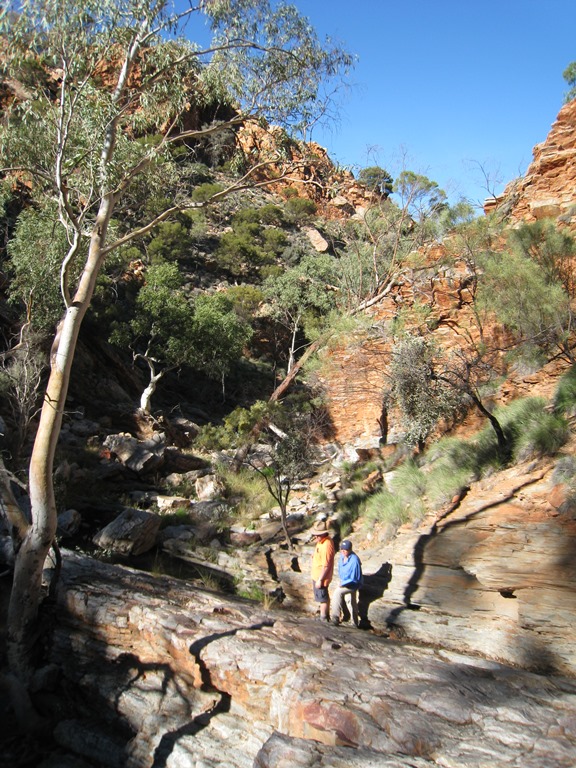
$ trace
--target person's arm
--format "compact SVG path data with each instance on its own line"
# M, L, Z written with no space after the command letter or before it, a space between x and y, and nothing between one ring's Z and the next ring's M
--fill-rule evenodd
M353 589L357 589L362 583L362 573L360 561L357 557L351 557L348 566L343 586Z
M321 588L327 580L333 569L334 553L327 546L323 553L325 558L325 560L323 568L316 583L316 588Z

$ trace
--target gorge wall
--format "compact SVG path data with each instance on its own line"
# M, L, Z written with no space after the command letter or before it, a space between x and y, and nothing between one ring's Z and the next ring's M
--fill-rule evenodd
M471 484L463 495L418 524L405 524L392 539L385 525L368 530L360 524L351 536L370 576L380 575L366 589L367 616L376 627L388 626L401 635L454 650L463 649L514 664L544 671L576 673L576 652L572 629L576 624L576 508L569 489L555 478L555 462L541 458L520 464ZM464 260L440 261L441 247L427 252L425 264L404 271L386 297L373 310L374 323L369 332L359 334L328 354L324 382L335 432L341 443L379 452L381 405L391 351L384 330L401 307L419 302L429 308L433 337L446 349L458 349L473 328L470 315L469 272ZM552 215L564 226L575 224L572 215L576 200L576 100L563 107L546 141L534 149L534 160L525 178L511 184L497 205L515 223ZM504 405L519 397L542 396L550 402L558 381L570 364L556 359L532 374L516 371L500 384L490 405ZM457 427L457 436L471 436L484 422L474 412ZM388 426L387 442L394 444L401 434L392 414ZM571 460L576 448L574 432L559 457ZM495 325L488 332L493 335L503 331ZM384 489L393 472L383 478Z
M435 245L422 255L422 264L402 269L387 295L372 310L374 324L368 333L360 332L344 344L330 351L322 379L336 440L344 444L377 445L381 435L382 393L386 386L386 371L389 364L390 348L386 338L386 328L401 308L418 304L428 309L432 337L447 350L461 347L470 328L469 308L471 301L469 287L472 276L464 260L447 256L444 248ZM525 176L510 183L499 198L488 203L487 210L496 210L512 224L523 221L530 222L546 217L556 219L560 225L576 229L576 99L562 108L545 141L534 148L534 158ZM519 395L550 393L565 366L560 363L545 367L537 374L526 376L511 376L494 396L494 404L505 404ZM479 422L472 413L468 424L471 429L477 428ZM393 443L398 426L392 422L389 441ZM496 325L488 333L503 333Z

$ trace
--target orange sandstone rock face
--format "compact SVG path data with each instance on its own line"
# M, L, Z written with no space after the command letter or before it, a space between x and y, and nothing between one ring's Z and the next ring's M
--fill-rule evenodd
M475 333L469 306L473 300L469 290L474 278L465 264L454 261L441 269L437 266L447 260L443 245L436 245L423 254L425 263L417 269L405 269L399 276L394 287L383 300L372 308L375 324L369 333L347 340L330 352L323 380L336 440L343 443L374 444L381 436L382 394L387 384L387 371L390 361L390 338L385 329L404 307L425 306L428 312L432 338L449 353L465 345L467 333ZM546 140L534 148L534 158L525 177L511 182L501 197L486 202L485 211L499 210L512 224L523 221L533 222L546 217L557 220L560 225L576 230L576 99L563 107ZM493 401L494 405L505 404L518 397L537 396L550 397L567 364L555 360L533 375L517 374L503 382ZM458 431L461 435L479 428L481 419L472 411ZM502 341L500 346L505 347L506 336L501 326L484 327L485 336ZM402 423L390 413L388 427L392 433L389 439L402 432Z
M560 223L576 229L576 100L572 100L562 108L545 141L535 146L533 152L533 160L524 177L510 183L498 201L498 207L510 207L510 217L512 221L523 221L532 222L545 217L558 219Z

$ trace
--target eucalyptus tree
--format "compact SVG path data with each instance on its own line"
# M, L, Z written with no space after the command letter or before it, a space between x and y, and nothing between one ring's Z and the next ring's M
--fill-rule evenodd
M567 103L576 98L576 61L572 61L565 69L563 73L563 77L569 87L569 89L565 95L565 102Z
M438 237L442 217L448 208L445 194L436 183L421 175L410 171L402 171L393 185L394 194L371 206L362 217L349 221L337 239L341 244L336 246L340 257L341 286L342 292L341 304L350 312L356 313L362 311L380 300L391 290L409 255Z
M550 221L541 221L530 224L524 224L508 233L507 248L504 258L501 253L489 251L480 257L481 273L478 282L477 305L486 311L492 311L511 335L519 353L536 353L542 360L559 356L570 362L574 363L574 317L572 304L576 291L576 273L574 269L574 258L576 254L576 242L570 234L560 230Z
M288 269L278 276L271 277L266 280L263 287L264 293L270 301L273 315L289 332L290 340L288 354L287 374L289 374L294 366L298 350L298 335L302 332L307 321L311 323L325 321L330 311L337 305L336 295L339 291L334 282L338 279L338 267L335 259L328 254L308 254L302 258L299 264Z
M328 41L321 44L308 22L294 7L265 0L217 0L175 3L153 0L22 0L3 7L0 16L5 81L20 84L5 114L0 136L0 161L4 174L23 180L36 204L50 208L54 231L64 233L65 245L60 256L60 287L63 311L53 339L48 382L29 467L31 520L19 542L9 612L9 661L14 672L25 681L31 673L30 653L41 597L41 571L56 531L56 509L52 473L76 343L100 273L109 256L182 209L207 206L232 191L266 182L256 162L228 188L216 191L208 200L194 201L187 183L181 183L175 150L193 153L195 143L230 131L250 117L264 117L281 125L304 126L319 109L319 83L337 77L352 62L349 55ZM146 220L146 206L133 204L147 194L160 198L163 189L169 189L168 200ZM289 170L276 158L275 176Z

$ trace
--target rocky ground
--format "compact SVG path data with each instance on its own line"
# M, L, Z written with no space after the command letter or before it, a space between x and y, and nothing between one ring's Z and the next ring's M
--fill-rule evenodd
M56 610L57 620L52 661L66 669L66 678L100 714L100 731L92 734L89 718L78 709L59 723L54 734L59 747L105 766L164 766L178 768L217 766L235 768L295 766L448 766L455 768L514 766L520 768L572 768L576 760L576 683L572 678L539 675L453 651L415 645L344 626L336 628L284 609L266 610L249 601L201 590L179 581L142 574L68 554Z

